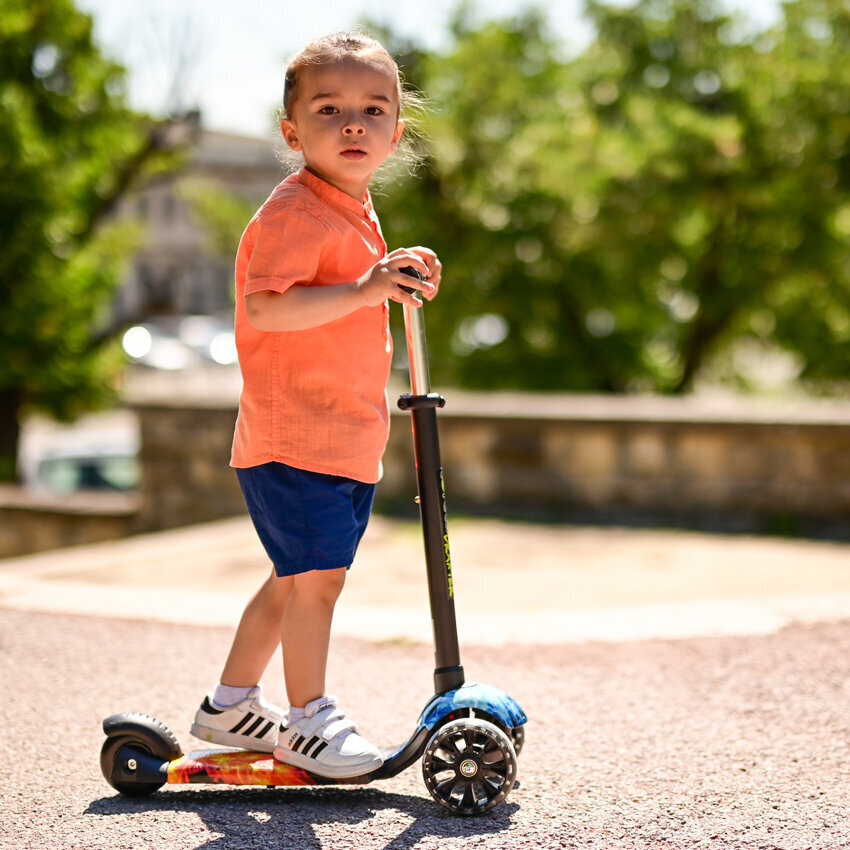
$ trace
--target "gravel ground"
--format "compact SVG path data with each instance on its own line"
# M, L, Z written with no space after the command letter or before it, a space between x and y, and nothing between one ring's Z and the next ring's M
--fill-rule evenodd
M629 848L769 850L836 850L850 846L850 622L790 627L771 635L548 646L467 647L463 654L468 676L508 689L530 716L527 745L520 759L520 786L489 816L464 820L445 812L427 795L417 765L391 780L363 788L285 789L176 787L140 800L121 798L103 781L98 765L102 718L117 711L146 711L169 725L187 750L193 746L188 730L196 703L215 680L231 635L229 629L0 610L0 673L5 684L0 751L5 777L0 806L0 848L111 848L296 848L300 850L401 850L435 848ZM428 646L337 639L331 651L331 687L365 733L383 744L405 739L429 694L432 653ZM281 675L274 670L264 684L271 697L282 693Z

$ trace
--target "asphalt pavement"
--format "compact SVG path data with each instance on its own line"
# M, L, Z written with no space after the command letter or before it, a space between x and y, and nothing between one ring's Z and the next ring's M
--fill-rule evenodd
M103 781L98 764L102 718L119 710L148 712L170 726L186 750L196 746L187 732L197 703L217 677L239 610L267 569L247 521L236 520L0 562L0 673L5 695L0 712L0 755L4 768L0 821L0 848L295 848L309 850L440 848L739 848L836 850L850 845L850 550L849 544L642 530L587 528L460 519L450 524L463 658L468 677L506 689L529 714L527 744L520 758L520 786L488 817L454 818L429 798L417 764L393 779L362 788L283 789L176 787L138 801L120 797ZM367 736L387 746L406 738L429 695L433 662L417 526L376 516L349 578L336 623L329 673L332 689ZM283 676L274 664L263 683L269 696L280 700Z

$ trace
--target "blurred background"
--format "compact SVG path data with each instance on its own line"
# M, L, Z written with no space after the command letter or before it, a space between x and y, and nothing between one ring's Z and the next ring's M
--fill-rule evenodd
M704 473L689 522L742 515L740 504L754 505L771 530L804 531L806 516L841 534L850 503L841 487L845 471L850 320L850 6L845 0L576 2L404 3L311 3L296 8L259 2L3 0L0 20L0 481L55 505L86 491L152 499L196 474L195 509L158 511L125 501L122 532L224 515L236 509L203 497L218 479L179 456L206 452L208 465L227 468L227 438L196 436L221 413L220 434L232 427L239 384L231 321L233 260L242 228L284 173L275 155L275 117L286 58L307 40L329 30L362 26L385 43L428 106L408 117L421 165L394 167L380 177L373 192L389 246L423 243L439 251L447 284L426 311L433 380L440 389L487 391L491 402L460 395L460 414L488 431L491 451L465 469L460 500L485 511L518 502L557 517L623 517L638 504L643 518L672 517L684 482ZM461 465L476 432L468 428L446 451ZM385 492L390 503L402 477L391 445ZM397 326L397 386L404 387L405 352ZM724 475L739 489L725 502L715 494ZM567 436L551 433L553 419L585 429ZM752 428L719 447L722 430ZM514 471L493 485L497 463Z

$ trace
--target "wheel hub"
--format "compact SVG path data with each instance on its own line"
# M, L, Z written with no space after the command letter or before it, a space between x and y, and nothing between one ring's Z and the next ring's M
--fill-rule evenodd
M464 759L459 766L459 772L467 779L475 776L478 771L478 764L472 759Z

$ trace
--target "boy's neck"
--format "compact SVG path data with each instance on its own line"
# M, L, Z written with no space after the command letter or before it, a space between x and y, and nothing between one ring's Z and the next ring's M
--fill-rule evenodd
M305 170L311 174L324 182L354 199L360 203L366 203L369 179L362 183L358 182L357 185L342 185L337 181L331 180L310 166L305 164Z

